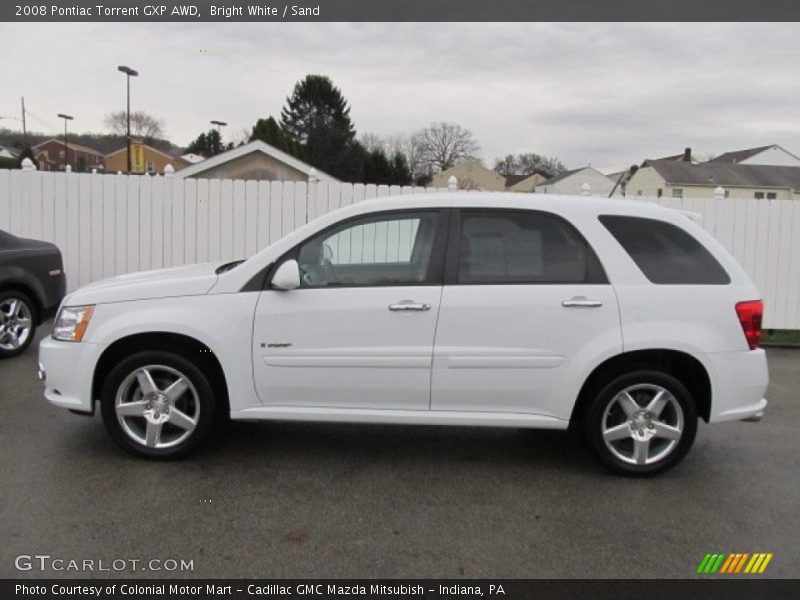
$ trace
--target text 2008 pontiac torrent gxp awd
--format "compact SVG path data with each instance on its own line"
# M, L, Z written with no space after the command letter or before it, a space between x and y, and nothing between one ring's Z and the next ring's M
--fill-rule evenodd
M760 419L766 405L767 368L764 350L759 349L762 307L757 289L725 249L685 213L641 202L572 197L450 193L369 200L332 212L304 226L242 263L207 264L126 275L84 286L63 300L52 334L40 346L40 377L46 380L45 396L52 404L91 414L97 401L112 439L129 451L148 457L175 457L197 447L217 417L409 424L466 425L563 429L579 423L598 457L614 471L637 476L663 471L679 462L693 443L699 417L710 423Z

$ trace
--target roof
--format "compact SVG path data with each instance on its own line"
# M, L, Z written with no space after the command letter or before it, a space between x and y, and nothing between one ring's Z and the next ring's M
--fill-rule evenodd
M517 184L534 175L534 174L529 175L517 174L508 174L504 176L506 182L506 186L510 187Z
M754 165L720 162L711 162L695 164L684 162L655 160L646 162L645 166L652 166L669 184L763 188L775 188L800 190L800 167L765 165Z
M542 186L551 185L569 177L591 167L586 166L571 170L565 171L541 183Z
M746 160L764 151L775 147L775 145L769 145L760 147L728 152L724 153L714 158L708 162L727 163L738 163L744 160Z
M196 176L208 170L252 153L260 152L301 172L310 177L314 169L316 178L321 181L332 182L339 182L339 180L324 172L260 140L255 140L191 165L178 172L175 176L184 177Z
M532 173L526 174L511 174L503 175L506 181L506 187L511 187L534 176L539 175L546 178L547 176L546 174L537 170Z
M100 156L104 156L101 152L89 147L74 143L68 140L67 142L67 146L74 151L77 151ZM63 146L64 142L63 140L59 140L54 138L51 138L40 143L33 147L33 151L40 147L51 142L55 142Z
M193 164L205 160L206 157L199 154L193 153L186 153L181 156L181 158L188 162Z

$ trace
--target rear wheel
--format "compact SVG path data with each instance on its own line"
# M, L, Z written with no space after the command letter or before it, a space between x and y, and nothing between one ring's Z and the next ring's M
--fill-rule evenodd
M210 383L204 374L191 362L179 355L164 351L144 351L125 359L110 372L104 383L101 395L101 407L104 423L112 438L124 449L137 455L153 458L180 457L192 451L206 436L215 418L215 399Z
M587 437L593 449L603 463L617 473L635 476L653 475L671 468L685 456L694 441L697 427L697 414L692 395L681 382L671 375L657 371L641 370L619 376L605 386L597 395L586 415L584 426Z
M31 299L24 293L14 290L0 292L0 358L6 358L18 355L25 351L34 338L36 327L35 306Z

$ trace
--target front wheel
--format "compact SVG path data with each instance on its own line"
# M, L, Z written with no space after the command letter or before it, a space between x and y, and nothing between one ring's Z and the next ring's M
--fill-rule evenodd
M215 418L215 401L212 387L207 378L193 363L177 354L164 351L144 351L131 356L123 361L109 373L102 388L101 407L104 423L111 437L124 449L137 455L152 458L174 458L185 455L195 448L207 434Z
M0 358L8 358L22 353L30 344L34 338L36 327L36 309L30 298L22 292L12 290L10 291L0 292Z
M680 381L671 375L657 371L641 370L619 376L605 386L595 398L586 415L584 427L591 446L602 462L614 472L631 476L645 476L660 473L674 466L686 455L695 438L697 426L697 413L692 395Z

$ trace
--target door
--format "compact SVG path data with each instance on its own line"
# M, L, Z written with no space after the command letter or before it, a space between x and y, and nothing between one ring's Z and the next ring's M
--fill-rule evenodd
M551 213L522 210L471 209L453 212L447 262L435 348L432 381L432 409L523 413L568 418L573 404L559 401L559 388L582 361L599 347L622 347L619 317L615 295L592 248L570 223Z
M434 332L440 303L448 212L436 209L381 213L346 221L313 236L282 258L298 260L301 276L301 287L292 291L262 290L256 309L253 337L254 377L259 397L264 404L308 407L429 410L430 382Z

